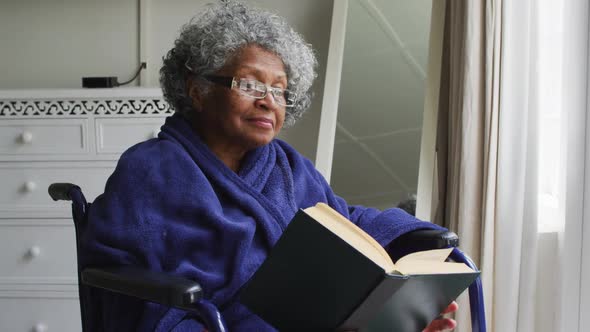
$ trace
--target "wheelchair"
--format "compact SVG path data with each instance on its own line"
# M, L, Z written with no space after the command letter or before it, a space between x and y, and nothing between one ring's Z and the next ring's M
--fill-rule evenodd
M177 276L130 266L123 266L104 268L90 268L80 269L80 258L77 254L78 269L78 285L82 326L83 331L95 330L97 326L90 326L87 318L90 314L89 309L93 288L102 289L147 301L185 310L196 315L210 332L224 332L229 331L218 309L203 296L203 290L198 282ZM422 250L454 247L450 258L457 262L463 262L473 269L478 270L471 259L457 248L459 240L456 234L449 232L430 230L418 230L403 235L395 241L396 248L404 248L408 252ZM88 222L87 211L91 204L86 199L80 187L74 184L66 183L52 183L48 189L49 194L54 201L63 200L72 201L72 214L75 227L76 245L78 253L80 246L79 242L81 225ZM469 288L472 332L486 332L486 327L482 285L479 277Z

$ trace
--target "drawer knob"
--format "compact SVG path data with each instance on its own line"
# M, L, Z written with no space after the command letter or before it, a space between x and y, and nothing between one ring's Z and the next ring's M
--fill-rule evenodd
M36 190L37 186L35 182L31 181L26 181L24 185L24 188L26 192L32 192Z
M30 144L33 140L33 135L32 133L28 131L24 131L21 135L20 138L22 142L26 144Z
M33 258L34 258L38 257L41 253L41 248L38 246L32 246L28 251L27 253L28 257Z
M33 327L33 331L36 332L47 332L48 330L48 326L42 323L38 323Z

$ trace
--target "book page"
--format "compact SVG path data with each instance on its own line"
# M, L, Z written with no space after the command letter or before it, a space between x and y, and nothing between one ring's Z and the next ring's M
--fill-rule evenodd
M399 259L396 263L397 271L403 274L437 274L460 273L473 272L473 270L463 263L445 262L454 248L444 248L417 252L409 254Z
M402 262L409 261L413 261L417 260L422 261L432 261L443 262L447 259L451 252L452 252L453 248L444 248L442 249L437 249L422 251L411 253L399 259L396 263L396 265L405 264Z
M395 270L395 266L384 248L374 239L360 228L347 219L329 206L323 203L319 203L312 207L304 209L304 212L345 241L361 253L381 267L387 272Z

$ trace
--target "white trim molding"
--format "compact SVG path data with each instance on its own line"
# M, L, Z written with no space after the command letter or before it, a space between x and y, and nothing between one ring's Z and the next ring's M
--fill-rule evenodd
M148 89L137 88L133 89L102 89L88 90L84 89L74 90L0 90L0 119L29 117L61 117L93 115L98 116L124 116L128 115L139 116L149 116L170 114L174 112L163 97L160 89Z
M416 216L423 220L433 220L434 216L434 212L432 208L433 197L436 193L437 180L435 175L436 171L436 150L435 152L438 114L442 58L443 39L445 16L446 0L433 0L432 3L430 36L427 74L426 79L425 99L423 119L417 192L417 197Z
M348 0L340 0L334 1L330 35L330 41L328 53L324 91L320 121L315 165L317 169L329 183L331 174L337 121L338 106L343 58L348 5Z

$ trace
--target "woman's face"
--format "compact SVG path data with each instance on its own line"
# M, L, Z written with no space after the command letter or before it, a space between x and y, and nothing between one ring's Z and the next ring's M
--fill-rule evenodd
M258 99L242 94L238 89L213 84L209 92L200 100L198 110L198 122L199 131L208 145L228 149L241 149L246 151L270 143L273 138L277 136L283 125L285 117L285 106L278 105L269 91L263 99ZM239 51L236 55L217 75L256 80L269 86L287 89L287 78L283 62L278 56L257 46L247 46Z

